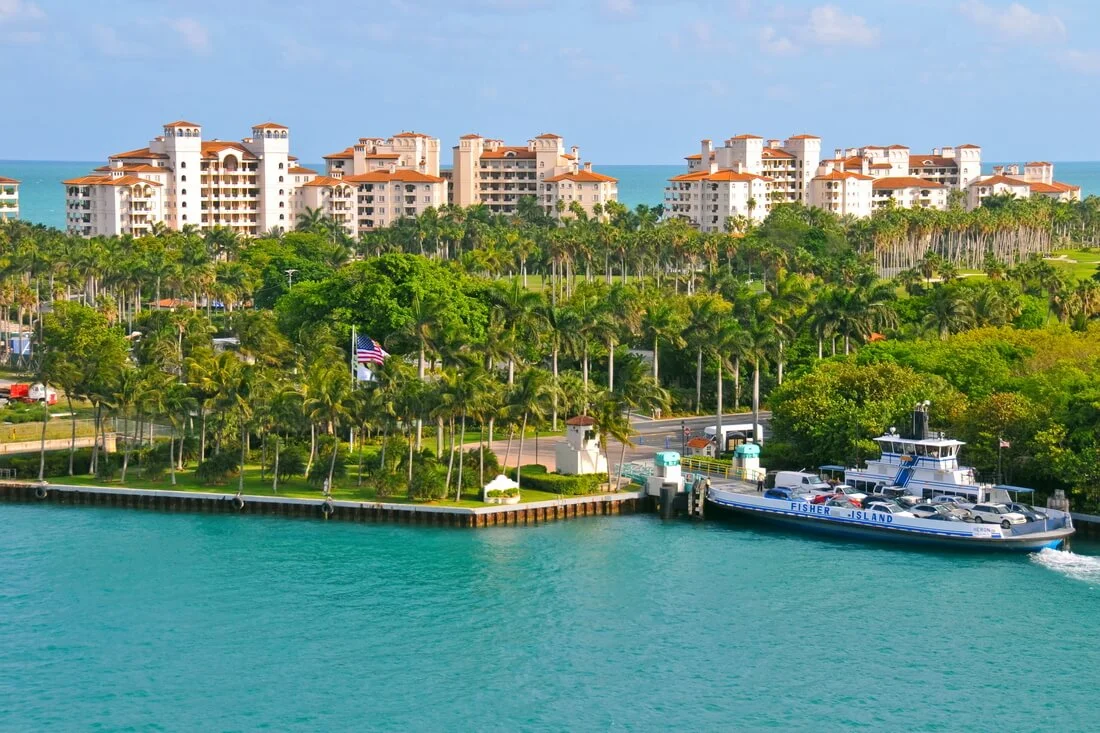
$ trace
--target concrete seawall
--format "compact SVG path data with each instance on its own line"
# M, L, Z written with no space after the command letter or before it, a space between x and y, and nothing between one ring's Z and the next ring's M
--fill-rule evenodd
M511 505L470 508L390 503L290 498L286 497L242 495L238 501L235 493L215 493L163 490L149 490L6 481L0 483L0 501L68 505L105 506L173 512L229 513L366 522L380 522L472 528L502 525L532 525L587 516L633 513L653 511L651 499L638 492L622 492L606 495L570 497L554 500Z

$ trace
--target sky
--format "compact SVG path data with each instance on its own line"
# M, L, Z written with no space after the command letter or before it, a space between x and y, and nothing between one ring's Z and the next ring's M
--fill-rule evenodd
M272 120L290 126L292 152L307 162L348 146L361 136L387 136L409 129L441 138L446 162L459 136L472 132L518 144L545 131L559 134L596 164L677 164L706 137L718 141L743 132L775 139L808 132L823 137L823 149L901 143L921 152L943 145L981 144L985 160L1100 160L1100 136L1093 133L1100 110L1100 4L1095 0L1000 2L993 0L856 0L765 2L759 0L255 0L251 2L196 0L0 0L0 57L4 72L0 98L0 159L98 161L115 152L143 146L168 122L182 118L203 125L204 138L238 139L250 134L251 124Z

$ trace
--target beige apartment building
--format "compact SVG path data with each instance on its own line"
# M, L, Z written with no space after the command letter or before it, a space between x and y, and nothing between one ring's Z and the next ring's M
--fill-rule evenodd
M427 208L439 209L447 203L447 187L445 179L440 176L440 140L421 133L405 131L388 138L360 138L356 144L324 157L327 175L319 176L305 168L301 174L302 181L294 196L294 209L296 214L304 212L306 208L318 209L342 225L351 236L390 225L399 219L419 217Z
M107 165L98 168L90 175L65 181L67 230L83 236L131 234L137 236L151 233L153 224L160 222L175 230L192 224L200 230L228 228L243 236L253 236L278 228L292 228L290 169L296 159L289 154L289 128L270 122L252 126L252 136L239 141L204 140L199 124L180 120L163 126L163 134L153 139L147 147L110 155Z
M0 176L0 221L19 219L19 191L20 181L10 178Z
M596 203L603 205L617 200L617 179L592 171L591 164L579 165L579 149L575 146L566 152L563 140L558 134L544 133L528 141L526 146L506 146L502 140L486 138L476 134L464 135L453 149L453 168L450 173L451 191L450 202L458 206L485 205L493 213L514 214L519 200L527 196L534 197L547 214L558 215L559 207L566 216L572 203L579 203L590 216Z
M872 191L872 210L884 208L892 204L904 208L921 208L946 209L948 205L948 187L943 183L911 176L873 178L871 183Z
M1008 194L1021 198L1032 196L1044 196L1061 201L1078 201L1082 198L1080 187L1054 180L1054 165L1043 160L1019 165L994 166L992 175L978 178L970 183L967 190L967 206L971 209L979 207L987 196L993 195Z
M788 202L808 202L810 182L818 167L821 145L820 137L806 134L793 136L785 140L765 139L757 135L740 134L724 140L722 147L714 147L709 139L701 140L700 153L687 156L688 172L671 178L665 190L664 207L667 216L684 218L702 231L724 231L727 219L731 217L762 221L776 204Z

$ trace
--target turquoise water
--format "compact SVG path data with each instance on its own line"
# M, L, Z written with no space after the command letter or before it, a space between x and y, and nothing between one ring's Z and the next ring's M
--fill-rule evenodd
M1050 551L1042 558L929 554L828 541L727 524L662 523L653 516L591 518L536 527L472 531L0 504L0 729L21 730L667 730L1094 730L1100 673L1100 560Z

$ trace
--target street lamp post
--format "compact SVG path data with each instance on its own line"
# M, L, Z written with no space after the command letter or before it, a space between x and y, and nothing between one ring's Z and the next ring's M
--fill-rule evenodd
M288 289L291 289L293 284L293 275L300 270L292 268L285 270L285 272L288 278Z

